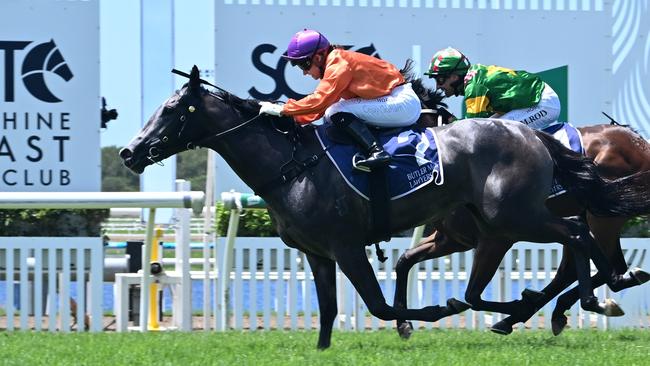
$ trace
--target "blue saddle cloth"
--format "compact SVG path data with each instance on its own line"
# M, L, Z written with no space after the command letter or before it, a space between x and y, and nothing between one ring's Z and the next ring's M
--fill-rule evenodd
M552 135L565 146L576 152L584 155L584 150L581 136L576 127L568 123L562 123L550 126L542 130ZM566 191L555 178L548 198L551 198L565 193Z
M429 128L417 129L406 128L395 134L383 134L378 137L378 141L393 158L387 170L388 178L389 193L392 200L405 196L433 182L437 185L442 185L444 181L443 170L439 156L434 129ZM327 155L336 167L349 186L364 198L368 199L368 174L353 168L352 160L355 154L364 154L358 146L338 143L330 139L325 131L329 124L323 124L316 129L316 134L323 148L327 150Z

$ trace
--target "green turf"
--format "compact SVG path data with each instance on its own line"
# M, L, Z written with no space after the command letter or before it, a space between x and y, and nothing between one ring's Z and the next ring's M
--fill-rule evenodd
M224 333L204 332L183 333L171 332L142 334L138 333L61 334L26 332L0 333L0 365L251 365L428 365L648 365L650 361L650 330L600 331L567 330L560 337L553 337L549 331L518 331L507 337L499 336L486 331L433 330L416 332L409 341L400 340L393 331L363 332L334 332L332 348L325 351L316 351L317 332L228 332Z

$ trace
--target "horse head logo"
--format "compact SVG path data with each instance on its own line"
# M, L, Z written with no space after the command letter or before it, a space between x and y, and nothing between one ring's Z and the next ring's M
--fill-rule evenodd
M42 101L52 103L61 102L61 99L54 95L47 85L45 80L46 73L52 73L57 75L67 82L73 77L72 73L55 43L53 39L48 42L35 46L26 56L22 65L22 77L25 87L33 96Z

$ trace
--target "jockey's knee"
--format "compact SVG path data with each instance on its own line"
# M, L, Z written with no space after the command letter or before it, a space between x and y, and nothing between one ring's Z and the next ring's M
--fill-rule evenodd
M338 112L330 116L330 120L334 125L335 126L339 128L343 128L347 126L353 121L358 119L354 114L347 112Z

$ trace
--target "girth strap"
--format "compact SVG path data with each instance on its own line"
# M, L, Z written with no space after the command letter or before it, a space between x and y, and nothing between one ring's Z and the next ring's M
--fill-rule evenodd
M391 203L388 188L387 173L388 167L384 167L373 170L368 174L369 182L369 195L371 215L371 228L369 242L375 244L378 259L383 263L386 259L378 244L379 241L389 241L391 238L391 228L390 211Z
M262 186L254 190L255 194L260 196L269 191L277 187L292 181L304 172L317 164L321 158L325 155L325 151L323 151L318 154L313 155L305 160L301 161L293 161L286 170L280 172L280 175L263 184Z

